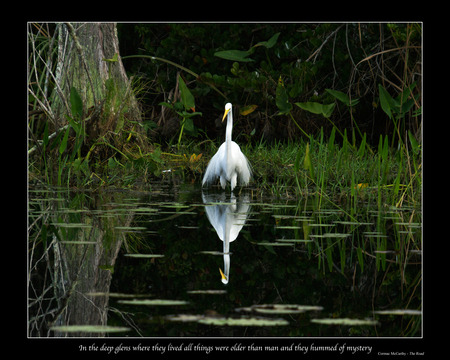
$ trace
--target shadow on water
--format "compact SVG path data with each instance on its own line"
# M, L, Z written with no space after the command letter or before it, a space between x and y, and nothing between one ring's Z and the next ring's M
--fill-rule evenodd
M232 194L215 189L203 191L197 186L187 184L175 187L153 186L150 192L106 189L93 192L35 188L29 190L28 304L29 335L33 337L57 336L172 336L421 336L421 251L421 209L405 208L373 208L361 202L356 215L337 205L326 207L315 195L300 199L256 198L251 190L238 189Z

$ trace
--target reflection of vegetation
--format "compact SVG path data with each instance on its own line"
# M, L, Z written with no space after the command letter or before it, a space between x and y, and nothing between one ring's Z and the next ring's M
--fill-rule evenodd
M421 213L413 208L385 209L366 205L350 216L346 207L323 206L317 193L297 202L252 202L252 212L233 246L232 282L225 286L220 283L219 267L223 266L223 256L212 256L203 252L221 250L222 244L202 209L200 194L194 187L173 189L181 195L170 195L160 188L151 193L120 192L107 194L54 192L32 191L29 262L30 316L30 332L32 336L63 335L47 331L52 326L90 325L127 327L133 329L128 333L149 336L257 336L261 335L272 336L416 336L421 334ZM267 317L282 317L287 324L273 327L252 326L245 329L232 324L245 316L250 318ZM222 321L221 325L206 324L212 317ZM335 319L334 326L326 325L323 319ZM268 246L275 243L286 243L290 246ZM354 323L337 324L347 318ZM364 324L355 320L371 320Z
M118 199L120 195L89 195L85 193L70 194L64 191L50 190L42 190L32 191L32 201L30 201L30 215L33 220L30 227L29 240L29 332L30 336L61 336L69 332L72 336L88 335L94 333L106 333L115 330L107 327L107 310L109 288L117 255L123 240L122 235L116 233L115 226L128 226L132 220L133 214L129 212L110 212L106 209L100 212L97 208L98 204L107 205L107 203ZM71 327L89 325L95 326L88 331L86 327ZM90 293L100 293L104 296L86 295Z
M284 335L297 336L314 335L405 336L420 335L420 316L404 313L388 316L373 314L372 310L407 308L417 310L421 309L420 229L414 227L421 215L414 210L378 212L370 208L357 215L358 221L351 221L341 209L316 209L317 195L304 202L289 204L284 207L273 207L269 204L253 205L253 220L259 226L244 226L233 249L232 282L224 288L220 285L218 270L222 263L222 256L212 256L200 253L205 250L214 250L222 245L203 214L178 217L176 228L171 221L156 223L160 237L150 238L155 253L164 253L165 257L149 263L120 257L116 265L112 288L116 291L131 293L154 291L157 296L191 302L186 309L144 309L116 304L123 311L134 313L143 333L156 336L181 334L195 336L219 335L236 336L245 334L236 327L206 327L195 322L214 313L220 318L237 318L237 310L259 304L300 304L324 308L320 312L289 314L287 327L261 328L246 329L245 335ZM370 318L373 322L332 327L311 323L310 319L327 317L358 319ZM313 240L288 247L257 246L262 242L272 243L276 239L297 239L308 238ZM192 291L201 289L226 289L226 293L199 293L194 296ZM176 323L164 321L165 315L182 312ZM331 233L351 235L346 237L319 236ZM150 323L143 320L149 316L155 320ZM196 224L197 230L184 230ZM119 319L111 319L112 323L120 324ZM257 211L268 207L269 213ZM387 237L376 236L381 233Z
M131 330L130 328L124 327L106 326L84 325L69 325L65 326L52 326L51 330L58 333L71 334L71 333L80 334L98 334L103 335L107 333L123 333Z

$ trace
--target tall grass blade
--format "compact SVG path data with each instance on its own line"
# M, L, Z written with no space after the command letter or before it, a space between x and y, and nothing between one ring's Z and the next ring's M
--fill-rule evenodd
M411 146L411 148L414 154L417 155L419 152L419 147L418 143L415 138L413 134L408 130L408 135Z
M312 164L310 154L310 150L309 143L308 141L305 151L305 155L304 159L303 166L305 170L309 170L310 177L314 180L314 172Z
M60 145L59 150L60 155L62 155L66 149L67 148L67 144L70 130L70 126L68 126L65 132L64 136Z
M44 148L48 145L49 139L48 126L49 122L46 122L45 125L43 136L43 142Z
M366 144L366 133L364 133L360 146L358 150L358 157L362 158L364 155Z
M334 150L334 145L336 129L337 128L333 127L331 133L329 137L328 144L328 149L329 153L333 152Z
M75 118L81 119L83 115L83 107L82 100L78 92L75 87L71 87L70 94L70 99L72 115Z

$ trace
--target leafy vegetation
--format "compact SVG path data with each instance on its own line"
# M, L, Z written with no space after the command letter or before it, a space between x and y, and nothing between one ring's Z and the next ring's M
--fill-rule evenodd
M223 109L224 97L212 90L211 85L219 89L231 103L243 108L254 105L254 110L246 122L245 116L238 129L255 139L294 139L305 132L315 134L323 127L327 135L336 125L341 134L345 128L352 130L356 127L360 142L364 133L368 133L368 142L376 145L379 135L399 131L401 138L405 136L404 130L409 130L418 137L420 133L420 106L421 24L170 24L163 26L156 24L144 24L131 26L122 25L123 56L138 49L143 54L173 61L190 70L182 72L190 84L198 106L204 114L212 114ZM157 59L146 63L130 61L130 72L141 74L152 82L152 93L164 98L173 89L180 67L168 66ZM402 108L402 126L391 116L385 100L400 96L400 101L396 106ZM207 131L214 127L213 121L199 121L197 127ZM160 103L154 100L151 106ZM192 72L197 75L193 80Z
M60 121L64 126L56 127L47 116L56 87L51 75L55 72L57 52L53 43L58 35L54 24L29 24L30 60L29 82L30 104L30 178L51 184L72 186L133 186L147 183L147 179L164 177L169 174L198 181L207 162L222 140L224 131L213 119L220 116L225 101L231 101L236 107L234 136L244 149L257 174L255 183L262 189L276 191L293 185L300 191L313 185L322 190L351 189L361 183L380 192L388 187L398 197L389 201L399 203L412 194L415 202L420 199L421 171L421 24L118 24L122 59L132 80L130 89L119 89L112 79L106 83L106 91L101 112L86 108L78 91L73 86L68 99L71 115ZM126 98L117 94L131 90L141 102L143 121L128 117ZM118 56L105 60L110 72L117 64ZM101 118L95 132L90 124L94 117ZM118 121L109 121L113 115Z

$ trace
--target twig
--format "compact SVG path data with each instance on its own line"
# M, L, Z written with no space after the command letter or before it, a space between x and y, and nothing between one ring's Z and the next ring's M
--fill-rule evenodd
M45 94L44 92L41 87L38 75L39 75L37 64L37 57L45 63L40 54L36 49L35 45L35 41L30 30L30 39L32 50L32 56L35 76L36 80L35 84L41 93ZM46 96L44 95L44 99L41 101L33 91L29 85L29 90L29 91L37 101L42 109L46 109L45 110L53 120L54 117L50 104ZM28 79L29 84L31 79ZM31 77L31 74L28 75ZM46 103L44 104L43 100Z
M161 58L155 56L143 55L131 55L127 56L121 57L122 60L129 58L148 58L152 60L155 60L167 63L168 64L176 67L190 74L195 77L198 81L202 81L205 84L209 86L223 97L226 99L228 98L219 90L212 84L201 79L200 75L185 67L169 60Z
M67 127L70 125L68 124L67 124L50 135L49 134L48 140L50 140L54 137L61 131L67 129ZM43 140L37 140L38 145L36 145L30 149L28 151L28 155L32 154L37 148L37 147L42 145L43 144Z
M348 41L348 24L346 24L346 45L349 56L354 67L355 67L355 63L351 54L350 47Z
M91 115L83 120L83 122L86 122L98 116L100 113L104 101L101 101L95 108ZM56 130L55 132L48 136L48 140L50 140L56 136L57 135L62 131L67 129L70 125L71 124L66 124L66 125ZM32 154L37 148L37 145L32 148L28 150L28 155ZM37 140L38 145L40 146L43 144L43 140Z
M355 67L356 67L360 64L365 61L367 61L376 56L381 55L385 53L401 50L410 49L419 49L422 47L420 46L406 46L402 47L399 47L382 51L368 56L357 63Z
M337 33L344 25L345 24L341 24L337 29L330 33L324 41L316 51L314 51L314 53L310 55L308 59L305 61L308 62L313 56L314 58L313 63L315 63L317 57L323 47L333 35Z

